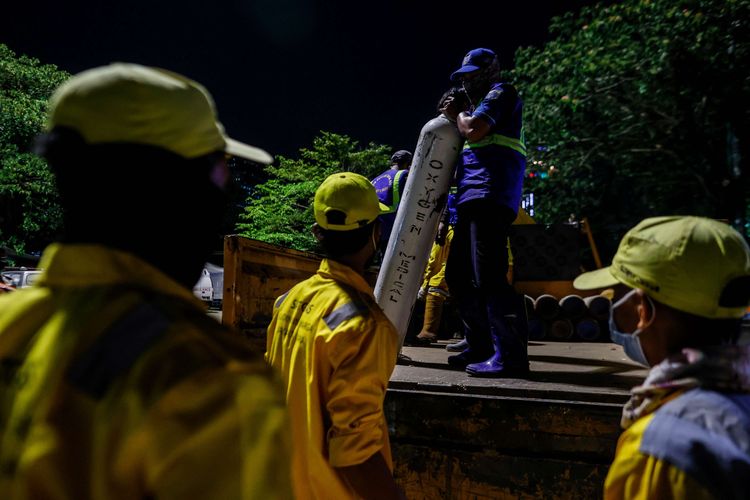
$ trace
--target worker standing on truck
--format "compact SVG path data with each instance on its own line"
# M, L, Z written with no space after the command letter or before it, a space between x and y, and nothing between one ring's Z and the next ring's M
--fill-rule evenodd
M750 248L739 233L724 223L699 217L657 217L644 220L627 233L620 244L611 266L581 275L574 281L574 287L585 290L615 287L609 322L611 339L624 347L625 354L637 363L651 367L645 382L631 391L631 398L624 408L621 424L625 430L619 439L615 459L609 470L604 489L604 499L661 498L720 499L750 499L750 345L735 346L740 331L741 319L750 301Z
M399 150L392 155L390 160L391 164L387 170L372 180L374 186L378 197L381 203L387 207L387 211L380 216L381 226L381 235L378 244L378 248L381 253L385 252L393 227L401 197L402 197L408 175L408 171L413 158L412 153L406 150Z
M446 270L446 279L464 324L468 349L447 359L449 364L476 376L513 377L528 374L527 338L528 331L524 302L507 281L508 261L507 237L519 207L526 161L522 116L522 102L515 87L499 79L499 63L496 54L489 49L479 48L466 53L460 68L451 75L451 80L461 84L473 106L463 110L458 100L447 99L443 110L444 114L456 123L459 131L466 139L457 167L457 222Z
M228 173L225 154L237 155L261 164L273 161L266 152L228 139L217 119L212 98L202 86L175 73L133 64L112 64L75 75L56 90L51 99L47 131L38 144L55 175L61 198L65 232L61 242L48 246L39 264L45 271L33 286L0 298L0 484L0 499L92 498L122 500L152 498L250 499L291 498L287 414L277 381L259 353L250 352L243 338L210 318L191 291L211 250L221 223Z
M361 175L345 172L331 175L319 187L314 197L315 235L327 254L315 275L297 285L276 300L267 338L266 360L282 374L292 421L292 436L295 447L292 465L294 490L298 499L398 498L400 493L393 479L390 445L383 407L387 384L394 368L399 345L397 332L375 301L372 289L364 278L365 270L375 253L379 229L378 215L387 208L379 203L374 187Z

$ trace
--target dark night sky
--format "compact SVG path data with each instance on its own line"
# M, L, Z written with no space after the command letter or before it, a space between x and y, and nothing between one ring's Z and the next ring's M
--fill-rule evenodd
M126 61L164 67L184 74L204 84L215 97L220 118L232 137L266 148L273 154L294 154L301 146L308 146L319 129L345 133L364 143L372 141L413 150L422 124L433 116L436 101L449 84L448 77L468 49L481 46L498 51L504 67L510 67L516 47L545 43L550 17L594 2L585 0L457 1L451 4L418 0L367 2L352 0L230 0L168 2L136 0L130 2L58 0L16 1L4 6L0 23L0 41L16 52L29 55L73 73L113 61Z

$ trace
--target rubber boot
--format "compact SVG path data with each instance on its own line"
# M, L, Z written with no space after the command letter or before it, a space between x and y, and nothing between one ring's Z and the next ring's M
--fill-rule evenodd
M426 298L423 326L421 332L416 336L415 345L428 345L437 341L438 335L440 328L443 305L445 301L445 296L434 294L428 294Z
M495 351L494 355L485 361L474 363L467 365L466 370L470 375L484 377L522 377L528 374L529 370L527 351L528 328L525 307L522 296L508 300L509 304L508 314L502 317L501 321L494 321L491 330L492 341Z
M460 341L446 346L446 351L451 352L461 352L467 348L469 347L468 342L465 338L460 340Z
M469 347L459 354L448 357L448 364L453 368L464 370L468 364L476 363L487 359L493 355L494 351L489 333L485 299L479 294L455 295L456 303L463 326L464 335Z
M448 357L448 365L454 368L464 370L469 366L473 364L477 364L482 361L493 355L484 350L477 350L470 347L459 354Z
M467 347L461 352L455 355L449 356L447 360L449 365L453 368L465 370L468 365L486 360L493 355L492 347L483 344L478 341L474 342L474 346L472 346L472 339L476 340L477 336L471 330L464 321L464 331L465 337L463 341Z

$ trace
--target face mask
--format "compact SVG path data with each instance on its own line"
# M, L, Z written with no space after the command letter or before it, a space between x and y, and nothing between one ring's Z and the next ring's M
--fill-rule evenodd
M488 67L478 70L478 71L474 78L462 80L462 86L466 94L469 98L470 104L485 96L483 95L488 92L493 80L494 70L492 67Z
M655 308L653 302L648 295L644 295L651 305L652 316L647 325L630 333L621 332L618 328L614 319L615 310L630 300L630 298L638 291L634 289L615 303L610 306L609 323L611 341L623 347L626 355L632 360L645 366L649 366L641 345L639 337L643 330L652 324L655 318Z
M470 109L473 109L475 102L480 99L483 95L482 89L483 90L481 81L479 81L479 76L473 80L469 81L464 81L462 84L463 90L467 97L470 104Z

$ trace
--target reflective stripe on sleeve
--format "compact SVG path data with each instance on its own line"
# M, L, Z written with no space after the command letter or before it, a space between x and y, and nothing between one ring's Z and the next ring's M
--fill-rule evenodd
M658 410L644 432L639 451L669 463L688 474L719 498L750 498L750 410L750 395L743 394L735 396L722 394L706 390L694 389L671 401Z
M360 316L368 316L369 311L363 304L359 304L355 302L349 302L336 309L330 314L323 318L326 324L330 330L334 330L342 323L347 320Z
M118 321L86 351L71 364L67 374L67 380L74 386L96 399L102 399L112 382L134 365L140 356L163 335L169 325L169 319L149 304L142 303Z
M401 179L405 173L405 170L401 170L395 175L394 182L392 188L392 203L389 208L391 213L397 210L400 200L400 185Z
M521 138L517 139L499 134L492 134L478 141L474 142L466 141L463 149L474 149L484 147L491 145L497 145L511 148L523 155L526 156L526 149L525 142L523 139L523 132L522 130Z
M277 298L274 304L274 308L279 308L282 304L286 298L289 293L289 291L288 291Z

